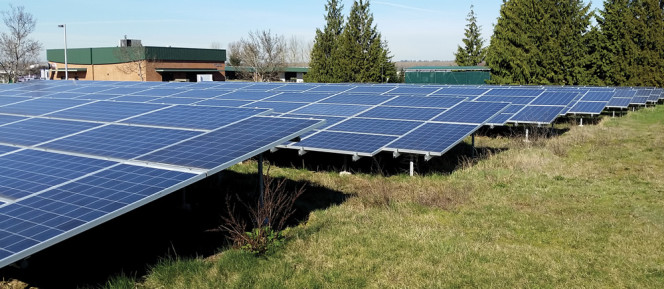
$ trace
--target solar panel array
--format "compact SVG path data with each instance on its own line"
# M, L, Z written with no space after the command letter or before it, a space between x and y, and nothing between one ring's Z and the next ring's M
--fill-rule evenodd
M38 82L25 85L2 85L0 100L0 267L5 266L201 179L313 129L322 124L321 120L267 116L273 111L266 109L182 105L163 102L127 102L107 99L134 96L121 94L145 92L141 85L106 87L75 85L65 91L59 82ZM84 93L74 91L94 91Z
M423 127L435 127L427 124L449 124L454 126L439 126L445 130L435 132L450 138L457 135L457 130L471 125L475 127L470 134L484 125L499 126L509 124L549 125L562 115L594 116L607 109L620 109L657 102L662 96L662 89L648 88L526 86L469 86L365 84L316 84L223 82L205 83L138 83L116 82L79 82L75 84L68 82L41 82L3 91L0 95L20 96L22 92L62 101L103 100L120 103L129 102L156 105L189 104L196 107L213 106L265 109L272 109L270 115L320 119L328 121L326 126L303 137L302 142L281 144L279 148L288 148L303 151L319 151L370 157L381 151L406 152L436 156L441 155L461 141L466 134L450 145L424 150L419 146L403 147L407 140L417 138L427 130L417 130ZM180 113L198 114L181 108Z
M438 86L375 84L306 84L222 82L198 83L34 81L26 83L0 86L0 267L4 266L194 182L244 159L276 146L305 152L310 150L370 157L382 151L438 156L443 154L484 125L527 124L545 125L564 115L597 115L606 109L622 109L655 103L664 98L663 89L647 88L513 86ZM301 136L301 142L289 142L294 136Z

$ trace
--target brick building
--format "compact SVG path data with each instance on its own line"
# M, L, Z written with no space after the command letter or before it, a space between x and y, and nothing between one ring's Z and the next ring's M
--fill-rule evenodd
M67 50L68 79L91 80L132 81L187 81L194 82L202 80L225 81L225 71L226 51L222 49L207 49L143 46L132 46L91 48L76 48ZM64 49L49 49L47 53L47 59L54 69L50 69L49 79L65 79Z

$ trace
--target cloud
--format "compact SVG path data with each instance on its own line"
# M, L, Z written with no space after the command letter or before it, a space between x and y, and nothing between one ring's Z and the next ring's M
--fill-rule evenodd
M381 1L374 1L373 4L377 4L382 5L405 9L422 12L434 13L439 14L444 14L445 12L437 10L431 9L422 8L418 7L400 4L391 2Z

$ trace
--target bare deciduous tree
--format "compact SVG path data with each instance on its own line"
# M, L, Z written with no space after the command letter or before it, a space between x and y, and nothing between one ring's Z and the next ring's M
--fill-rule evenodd
M10 81L14 82L28 70L30 64L35 63L42 47L41 43L28 37L34 30L36 25L36 21L30 13L26 12L23 6L14 6L10 5L10 11L2 11L4 23L9 31L0 33L0 66L6 74Z
M145 81L146 73L146 65L150 62L145 60L147 60L145 47L141 44L134 44L130 46L123 46L118 48L114 51L115 55L121 62L117 67L120 71L126 74L135 74L139 77L141 81Z
M294 66L307 66L309 62L312 46L313 48L313 41L306 42L296 36L292 36L288 39L287 46L287 64Z
M268 30L254 31L250 32L247 39L242 39L238 42L239 48L236 52L231 52L231 57L237 57L241 65L236 67L236 69L251 73L253 80L258 82L263 81L267 81L278 80L278 74L285 66L286 43L283 36L275 35Z

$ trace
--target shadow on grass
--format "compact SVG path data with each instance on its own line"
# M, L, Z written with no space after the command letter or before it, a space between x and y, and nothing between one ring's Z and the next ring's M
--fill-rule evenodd
M256 195L258 179L257 174L242 174L230 171L224 171L188 187L183 191L176 192L46 249L30 257L26 268L18 268L10 266L0 269L0 276L6 280L17 279L40 288L72 288L90 286L100 286L113 276L124 275L139 279L147 273L149 268L165 258L181 258L208 257L228 247L229 242L225 233L218 229L221 222L221 215L225 213L226 194L234 194L251 197ZM350 195L302 182L286 180L287 190L305 186L306 190L296 204L296 211L289 225L293 225L306 220L311 211L343 203Z

